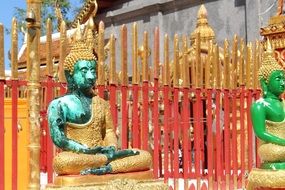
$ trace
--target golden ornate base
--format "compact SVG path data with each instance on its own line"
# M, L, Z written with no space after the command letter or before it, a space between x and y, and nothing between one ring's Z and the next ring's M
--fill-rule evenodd
M81 176L79 175L57 176L54 181L54 184L48 184L45 190L66 190L70 189L85 190L85 189L92 190L105 190L122 189L127 190L131 189L138 190L165 190L169 187L161 181L154 180L153 171L151 170L146 171L134 172L128 173L110 174L98 176L96 175L89 175Z
M272 190L270 189L274 190L285 189L285 170L276 170L258 169L256 168L251 171L249 175L248 180L247 190Z
M150 180L154 178L152 170L149 170L145 171L136 172L124 173L113 174L99 175L67 175L59 176L55 177L54 181L54 185L59 186L73 186L85 184L90 184L107 182L111 180L120 179L125 179L144 180Z
M80 190L113 190L117 189L126 190L168 190L168 188L167 184L164 184L163 181L157 180L144 180L124 179L115 179L117 180L113 180L106 182L81 185L73 186L68 186L62 187L64 186L48 185L45 190L75 190L73 189Z

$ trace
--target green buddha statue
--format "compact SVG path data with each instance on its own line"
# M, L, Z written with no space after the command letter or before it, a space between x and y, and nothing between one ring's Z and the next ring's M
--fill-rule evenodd
M64 70L68 86L68 90L67 94L56 99L51 102L48 109L48 120L51 137L55 145L62 151L55 156L53 163L54 170L58 175L73 174L91 174L100 175L110 173L120 173L138 171L142 171L150 169L152 158L149 152L141 150L129 150L131 149L121 150L117 150L117 139L114 130L113 122L108 102L95 95L93 88L96 80L96 60L91 49L89 49L84 41L77 41L74 45L65 60L64 65Z
M250 172L247 181L247 190L265 189L269 190L278 189L285 189L285 102L280 97L285 89L285 73L282 67L278 63L274 57L269 40L267 42L267 49L264 55L262 63L259 72L259 77L263 94L263 96L251 105L251 116L253 127L255 134L260 141L258 148L258 154L262 162L260 168L253 168Z
M251 115L254 131L256 135L261 141L260 145L258 148L258 153L262 161L261 169L269 169L276 170L285 169L285 105L284 101L279 96L284 92L285 88L285 73L283 69L277 62L274 57L273 52L269 45L269 49L265 53L261 68L259 70L259 77L261 85L263 92L263 96L251 105Z

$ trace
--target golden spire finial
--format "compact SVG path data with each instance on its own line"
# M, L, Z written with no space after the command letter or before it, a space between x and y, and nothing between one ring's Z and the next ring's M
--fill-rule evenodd
M210 40L214 40L215 38L215 34L212 28L209 26L207 18L207 11L204 5L201 5L198 12L197 16L197 20L196 29L191 33L191 37L190 38L193 45L198 32L199 34L200 32L201 41L202 43L206 42Z
M78 21L77 26L75 38L76 41L78 41L82 39L82 37L80 24Z
M88 20L87 27L86 25L85 35L84 33L86 40L86 44L88 47L88 49L89 47L92 51L94 47L94 42L95 44L94 39L93 31L94 25L93 19L91 16Z
M208 27L207 12L207 11L204 5L202 4L199 9L198 11L197 18L197 26L203 25L207 25Z
M198 16L198 19L204 18L207 19L207 11L203 3L199 9L198 14L197 18Z
M93 17L90 17L88 20L87 26L89 30L90 28L91 30L94 28L94 24Z
M265 54L268 55L273 55L273 51L269 38L267 38L267 43L266 50Z

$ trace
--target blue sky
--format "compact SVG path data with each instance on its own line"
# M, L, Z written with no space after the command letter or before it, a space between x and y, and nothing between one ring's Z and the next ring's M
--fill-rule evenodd
M26 0L2 0L0 6L0 24L1 22L4 26L5 27L10 29L11 27L12 19L15 12L15 8L13 7L25 8L26 10ZM10 49L11 43L11 39L10 35L5 32L5 36L4 41L5 45L4 49L5 55L5 66L6 70L9 70L10 69L8 55L8 50ZM80 0L70 0L72 6L73 5L77 5L77 7L80 3ZM20 34L19 36L19 42L18 46L20 50L20 48L23 40L22 41ZM73 18L73 15L71 15L70 18Z
M14 7L26 8L26 0L5 0L1 2L0 11L0 22L7 28L11 28L11 25L14 12ZM4 41L5 45L4 49L5 55L5 68L8 69L9 69L9 62L7 54L8 50L10 49L11 39L9 34L5 33L4 35L5 35ZM19 44L19 48L20 46L22 44ZM20 39L19 41L21 41Z

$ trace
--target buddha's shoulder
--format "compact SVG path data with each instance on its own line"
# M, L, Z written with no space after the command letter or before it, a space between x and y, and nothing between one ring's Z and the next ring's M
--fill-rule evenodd
M109 106L109 102L100 97L96 95L96 96L93 97L92 100L95 105Z
M270 106L270 102L265 99L267 98L262 98L264 97L260 98L253 102L251 106L251 109L262 109L267 107Z
M274 110L279 109L280 105L284 105L284 101L280 101L275 99L269 98L262 98L264 97L257 99L256 101L252 103L251 108L251 110L267 110L271 111L269 110Z
M66 94L66 95L58 97L51 101L50 106L49 104L49 108L51 106L60 105L58 106L68 105L73 103L77 103L75 102L79 100L73 95L71 94Z

